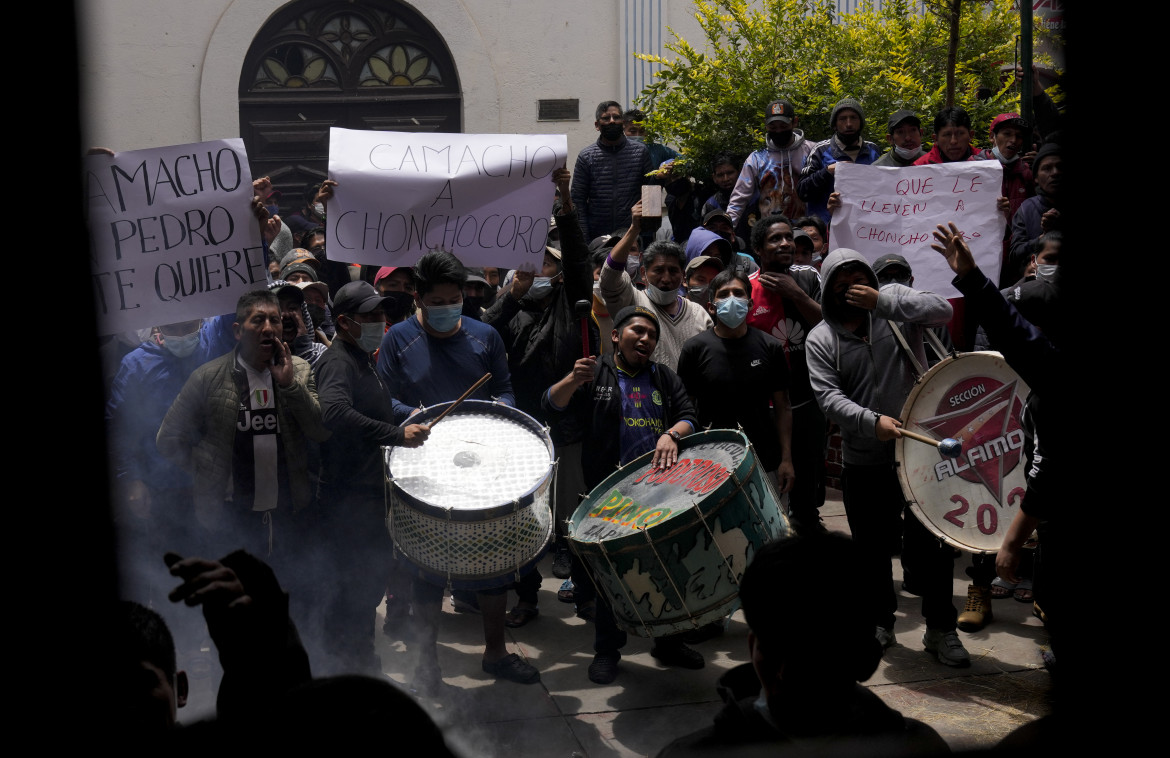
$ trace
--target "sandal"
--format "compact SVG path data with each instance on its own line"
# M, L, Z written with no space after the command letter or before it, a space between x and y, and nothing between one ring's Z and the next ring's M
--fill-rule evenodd
M575 603L575 588L571 579L567 579L562 584L557 593L557 599L562 602L569 603Z
M1016 587L1013 595L1015 600L1025 603L1031 603L1034 601L1033 584L1031 579L1023 579Z
M506 613L505 620L505 626L509 628L518 628L524 626L539 615L539 609L516 606Z
M1010 583L999 577L997 577L991 581L991 595L993 599L1002 599L1011 596L1018 585Z

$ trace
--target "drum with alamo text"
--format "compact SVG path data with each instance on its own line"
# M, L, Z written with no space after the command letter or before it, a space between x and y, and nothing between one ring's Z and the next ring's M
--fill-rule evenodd
M953 438L963 443L959 458L946 458L934 447L903 437L895 439L895 451L902 488L912 510L932 533L954 547L975 553L997 552L1025 494L1024 432L1020 419L1029 388L997 352L972 352L953 355L928 370L911 390L901 414L906 429L938 439Z

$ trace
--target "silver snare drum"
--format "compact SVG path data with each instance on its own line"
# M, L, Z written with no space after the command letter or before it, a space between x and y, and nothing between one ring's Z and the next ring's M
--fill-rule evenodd
M386 475L387 525L395 547L426 581L462 590L484 590L508 585L532 569L541 558L551 537L553 523L549 501L555 464L551 437L539 422L519 410L493 402L467 400L435 427L421 448L383 447ZM410 423L424 424L447 408L448 403L436 405L410 418Z

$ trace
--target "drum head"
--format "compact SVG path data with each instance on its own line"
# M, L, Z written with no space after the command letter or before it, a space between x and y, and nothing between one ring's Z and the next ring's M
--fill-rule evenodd
M702 501L719 488L743 463L749 452L747 439L742 433L729 430L715 430L687 437L677 464L667 471L652 468L653 451L644 455L622 467L596 487L577 509L571 522L573 539L583 542L608 541L634 535L663 524L678 515L690 511L695 503Z
M479 520L489 516L492 510L530 502L535 491L550 475L554 461L551 441L538 422L517 409L485 401L466 401L436 425L425 443L417 448L385 447L387 472L397 493L422 509L450 510L450 518ZM409 423L423 423L441 413L447 404L434 406L410 419Z
M927 372L912 390L902 410L905 428L939 440L950 437L962 442L962 452L958 458L945 458L935 447L906 438L897 438L895 445L902 489L914 512L931 532L956 548L977 553L997 552L1021 502L1025 487L1024 431L1021 426L1022 407L1030 389L997 352L963 353L944 360Z

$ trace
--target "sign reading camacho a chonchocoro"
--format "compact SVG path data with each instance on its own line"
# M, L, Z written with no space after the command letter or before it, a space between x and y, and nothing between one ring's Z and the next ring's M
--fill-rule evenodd
M969 552L988 553L997 551L1020 505L1025 491L1024 431L1020 423L1024 403L1030 389L997 352L961 353L936 365L914 386L901 412L905 428L938 439L953 438L962 442L962 452L958 458L943 457L935 447L902 437L895 442L901 484L911 507L931 532L952 545Z

